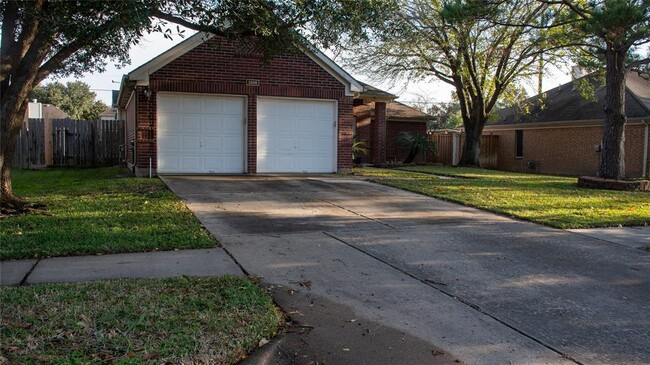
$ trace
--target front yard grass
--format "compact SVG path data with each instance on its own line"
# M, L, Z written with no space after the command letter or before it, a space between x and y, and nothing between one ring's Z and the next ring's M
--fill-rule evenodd
M41 364L45 363L64 364L147 364L178 363L233 364L239 361L263 339L270 339L281 329L284 317L264 291L246 278L228 276L217 278L191 278L123 280L91 282L71 284L49 284L21 287L0 287L0 306L2 310L2 320L0 328L0 352L9 364Z
M159 179L136 178L128 175L128 170L119 168L95 168L91 169L51 169L39 171L13 170L13 184L15 193L31 202L44 203L47 208L43 211L0 219L0 260L39 257L147 251L215 247L217 243L191 213Z
M506 215L563 229L650 224L650 194L646 192L628 192L577 188L575 177L563 177L546 175L524 174L473 168L462 168L435 166L415 166L398 169L384 169L364 168L354 169L355 174L367 176L378 183L499 213ZM455 176L455 179L441 179L435 175ZM413 177L412 173L419 173L417 178ZM412 175L404 176L406 170Z

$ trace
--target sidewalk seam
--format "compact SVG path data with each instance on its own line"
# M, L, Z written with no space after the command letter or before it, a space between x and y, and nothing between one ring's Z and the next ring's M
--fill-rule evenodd
M509 328L531 340L556 353L566 359L574 362L579 365L585 365L574 358L543 342L505 322L485 311L477 305L472 303L469 301L448 292L420 278L415 275L408 272L395 265L361 249L327 232L321 232L324 234L344 244L349 247L370 257L424 284L457 301L477 311L478 312L491 318L497 322Z
M24 286L28 278L32 273L38 264L40 263L41 259L37 259L36 261L28 271L18 285L19 286Z

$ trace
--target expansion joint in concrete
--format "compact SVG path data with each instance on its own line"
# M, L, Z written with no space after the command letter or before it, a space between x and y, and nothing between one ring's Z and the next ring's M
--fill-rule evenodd
M395 228L395 227L391 225L369 217L347 208L322 198L316 198L319 200L330 205L340 209L344 210L360 217L371 221L393 229Z

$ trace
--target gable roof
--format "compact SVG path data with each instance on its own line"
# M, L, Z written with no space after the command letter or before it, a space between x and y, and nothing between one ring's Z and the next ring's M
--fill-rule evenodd
M490 125L502 125L540 123L565 122L598 121L604 118L603 106L605 102L606 88L590 74L581 78L559 86L546 92L527 99L522 103L528 108L528 112L523 112L520 106L509 107L497 111L498 120ZM635 72L629 72L627 76L626 91L626 113L628 118L650 118L650 80L645 79ZM593 85L595 100L587 100L581 94L577 84L577 80L589 82Z
M397 96L391 93L385 91L363 82L358 82L363 86L364 90L355 98L363 99L365 104L366 103L377 101L392 101L398 98Z
M399 121L422 122L426 122L434 119L432 116L414 108L396 101L393 101L386 104L387 121ZM353 115L356 117L375 117L375 102L371 102L366 104L354 106L353 109Z
M118 100L123 101L122 89L138 85L147 86L149 82L149 76L176 59L212 38L215 35L203 32L198 32L137 68L126 75L123 79ZM327 56L312 45L299 44L298 47L301 51L327 72L343 84L346 90L346 95L351 96L364 90L363 85L356 80L349 74Z

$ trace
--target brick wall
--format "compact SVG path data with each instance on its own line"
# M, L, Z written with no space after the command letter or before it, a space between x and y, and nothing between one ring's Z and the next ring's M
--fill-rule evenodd
M382 163L386 162L386 140L387 136L386 103L377 101L375 104L375 117L372 124L373 136L373 159L374 163Z
M602 137L602 127L598 126L591 127L565 128L523 129L523 157L519 159L515 158L515 130L493 131L485 130L484 134L499 135L498 158L498 169L509 171L526 172L526 162L533 160L538 161L538 172L542 173L568 175L596 175L600 161L600 153L594 151L594 145L600 144ZM640 177L642 173L643 143L644 125L627 125L626 129L625 144L625 152L626 176L631 177Z
M371 127L372 120L369 116L367 117L360 117L356 119L356 133L357 139L366 141L366 145L367 153L361 156L362 163L367 163L371 164L375 162L373 158L374 154L373 149L374 142L373 135L374 135L373 130Z
M427 131L427 126L426 122L409 122L387 121L386 142L386 161L390 162L394 161L401 162L406 158L409 152L409 149L400 147L396 144L395 140L399 133L403 131L409 132L413 135L420 134L426 135ZM419 153L414 161L415 163L424 162L424 156Z
M160 91L244 95L248 96L248 131L247 152L248 172L252 173L256 172L257 131L256 118L257 96L275 96L338 100L338 167L339 171L351 168L351 148L354 123L352 115L352 97L345 96L345 86L302 52L289 53L275 57L265 64L258 55L242 54L236 45L229 43L222 38L214 37L178 58L149 76L149 87L153 92L151 98L145 99L143 86L136 89L138 97L137 155L137 167L146 169L151 157L155 168L156 156L156 93ZM246 86L246 80L259 80L259 86Z

